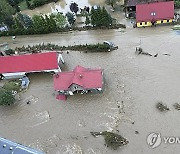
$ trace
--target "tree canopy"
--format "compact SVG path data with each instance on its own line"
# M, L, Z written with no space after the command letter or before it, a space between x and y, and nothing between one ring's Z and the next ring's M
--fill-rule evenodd
M105 27L112 25L112 18L110 14L109 14L105 8L106 7L100 8L102 7L99 7L96 9L95 10L93 6L91 10L91 16L90 14L91 20L91 24L94 26L100 27L103 26L107 26Z

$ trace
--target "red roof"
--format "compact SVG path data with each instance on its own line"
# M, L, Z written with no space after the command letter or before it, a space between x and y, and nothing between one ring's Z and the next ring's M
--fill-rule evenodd
M57 54L56 52L49 52L47 53L41 53L25 55L11 56L1 56L0 59L0 74L5 73L9 73L24 72L28 72L48 70L58 69Z
M68 90L68 89L72 84L76 84L84 88L84 89L101 88L102 88L103 80L102 73L102 69L88 69L78 65L73 71L69 72L61 72L56 75L54 75L54 89L57 90Z
M156 20L154 21L158 20L169 19L173 19L174 17L174 1L169 1L165 2L157 2L142 4L137 4L136 7L136 22L149 21Z

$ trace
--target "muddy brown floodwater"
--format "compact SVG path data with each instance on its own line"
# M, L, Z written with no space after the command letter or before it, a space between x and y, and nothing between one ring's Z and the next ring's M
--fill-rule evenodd
M49 74L34 74L30 75L30 86L26 93L21 94L21 101L10 107L0 107L0 136L7 138L12 140L41 150L49 154L116 154L123 153L130 154L135 153L140 154L149 153L179 153L180 148L180 144L167 144L163 143L158 147L154 149L149 148L146 141L147 136L152 132L159 132L163 136L179 136L180 120L180 112L174 109L173 104L180 101L180 45L180 34L171 30L171 26L140 29L128 29L123 32L119 30L76 32L59 34L60 33L36 36L18 36L14 43L10 37L6 37L0 38L0 43L8 42L10 47L31 45L43 42L50 42L62 45L66 45L103 42L105 40L110 40L119 46L118 50L107 53L82 53L74 51L67 54L63 53L66 64L64 71L71 70L78 64L89 68L100 67L104 69L105 85L105 90L103 94L98 94L76 95L68 97L66 102L56 100L54 94L52 76ZM106 131L108 130L119 131L119 134L128 139L129 143L128 145L115 151L105 147L103 137L95 138L89 133L93 131ZM135 55L135 49L140 43L144 51L154 55L158 53L158 57L152 57L144 55ZM170 112L161 113L156 109L156 105L160 100L170 108ZM31 100L31 104L26 104L27 100Z

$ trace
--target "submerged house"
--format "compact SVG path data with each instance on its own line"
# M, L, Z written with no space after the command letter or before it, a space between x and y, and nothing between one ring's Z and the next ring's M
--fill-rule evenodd
M36 150L26 146L19 144L16 143L6 139L0 137L0 154L45 154L42 151Z
M54 88L58 93L58 95L62 95L66 96L68 95L72 95L76 92L77 94L78 92L82 94L90 92L96 92L98 93L103 91L103 70L101 69L95 69L85 68L81 66L77 65L74 70L69 72L62 72L55 74L53 78L54 80Z
M136 4L136 26L139 27L143 27L150 26L158 24L170 23L173 22L174 16L174 1L155 1L157 2L140 3Z
M22 78L26 73L41 72L61 72L60 64L64 63L64 61L62 55L57 53L58 52L45 52L47 53L43 53L29 54L23 55L5 56L0 56L0 75L2 79L7 78L5 79L14 78Z

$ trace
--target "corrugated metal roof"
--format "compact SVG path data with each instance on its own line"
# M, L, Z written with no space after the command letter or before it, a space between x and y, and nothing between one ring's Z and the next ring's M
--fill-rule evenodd
M157 2L142 4L137 4L136 7L136 22L149 21L155 20L172 19L174 18L174 1L169 1L167 2Z
M57 54L56 52L48 52L46 53L41 53L25 55L9 56L1 56L0 59L0 74L7 73L25 72L41 71L45 70L49 70L58 69Z
M84 89L101 88L102 88L103 80L102 73L102 69L88 69L81 66L77 66L73 71L69 72L61 72L57 74L59 75L54 75L54 89L57 90L68 90L68 89L72 84L76 84L84 88Z
M0 138L0 154L45 154L41 151L37 150L24 146L20 144L18 144L16 143L3 138Z

